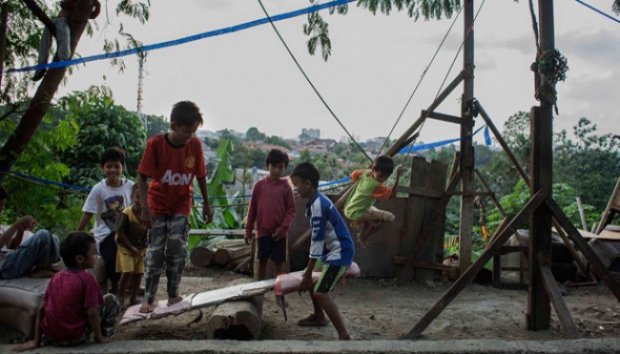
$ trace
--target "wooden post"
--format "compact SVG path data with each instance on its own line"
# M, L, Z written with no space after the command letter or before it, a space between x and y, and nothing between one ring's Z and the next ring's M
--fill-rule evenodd
M463 9L464 17L464 50L463 54L464 62L464 89L462 97L461 114L463 121L461 125L461 136L460 149L461 189L462 193L460 207L459 250L459 264L461 272L471 266L472 239L472 228L474 213L473 201L474 197L474 151L472 141L472 136L473 118L471 104L474 97L474 0L465 0Z
M529 255L529 268L528 309L526 320L528 329L533 331L548 329L550 325L551 315L550 301L541 271L541 267L551 267L551 238L552 214L546 205L542 205L532 213L530 220ZM532 177L530 183L531 194L542 193L548 199L552 198L552 179L553 107L553 103L543 98L540 101L540 107L533 107L531 113L531 139L532 143L531 162ZM543 53L554 50L553 0L539 0L539 10L540 46ZM544 78L540 82L541 87L537 87L537 91L541 89L542 85L553 85Z

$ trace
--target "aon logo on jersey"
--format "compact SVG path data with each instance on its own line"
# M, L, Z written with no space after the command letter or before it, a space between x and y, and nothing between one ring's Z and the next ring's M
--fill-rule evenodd
M191 183L193 177L191 173L174 173L173 174L171 170L167 170L161 180L161 184L168 184L172 186L187 185Z

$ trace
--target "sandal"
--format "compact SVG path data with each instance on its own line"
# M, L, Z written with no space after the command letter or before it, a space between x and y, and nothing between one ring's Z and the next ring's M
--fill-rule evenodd
M310 314L310 315L300 320L296 323L300 326L319 327L326 326L328 321L324 320L317 320L314 314Z

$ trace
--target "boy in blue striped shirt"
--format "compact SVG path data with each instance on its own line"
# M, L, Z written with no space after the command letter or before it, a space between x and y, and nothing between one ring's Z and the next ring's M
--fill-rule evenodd
M314 313L298 322L301 326L326 326L325 313L336 329L340 340L349 340L350 338L338 309L332 298L328 294L343 275L352 262L355 253L354 244L349 231L342 217L335 206L328 198L318 191L319 172L311 163L305 162L296 166L291 175L292 182L301 198L308 199L307 208L307 215L310 219L312 229L309 262L304 272L300 292L309 289L314 307ZM318 261L322 263L322 273L317 283L312 287L312 273Z

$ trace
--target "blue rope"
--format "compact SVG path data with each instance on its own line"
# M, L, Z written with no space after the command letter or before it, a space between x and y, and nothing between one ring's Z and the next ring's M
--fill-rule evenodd
M453 143L462 141L467 139L471 139L474 136L484 128L487 126L482 126L476 130L472 135L462 138L457 138L439 141L431 143L405 147L400 150L397 154L408 154L419 151L424 150L430 149L441 146L448 145ZM490 135L488 140L485 139L485 144L490 145L491 144Z
M0 169L0 172L8 175L13 176L30 181L46 185L52 185L64 188L78 191L88 193L92 189L89 187L85 187L68 184L49 180L34 176L8 170Z
M574 0L577 2L594 11L614 21L618 23L620 23L620 20L606 13L601 10L594 7L588 4L583 1L579 0Z
M62 68L93 61L122 57L155 50L179 45L207 38L235 32L269 23L270 19L267 17L220 29L205 32L173 40L147 45L135 48L108 53L99 54L80 58L19 68L9 68L5 73L20 72L24 72L38 70ZM281 14L271 17L271 21L279 21L319 11L324 9L349 3L356 0L335 0L327 3L314 5L301 9Z

